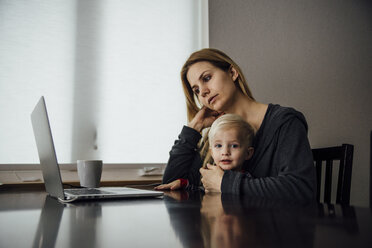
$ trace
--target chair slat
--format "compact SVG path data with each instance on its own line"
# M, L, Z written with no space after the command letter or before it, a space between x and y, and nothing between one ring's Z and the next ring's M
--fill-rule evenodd
M332 168L333 164L332 160L327 160L326 163L325 181L324 186L325 191L324 194L324 202L328 202L327 203L331 202L332 183Z
M321 184L322 179L321 176L322 166L322 162L321 160L317 160L316 163L316 170L317 186L317 193L316 198L319 203L320 200Z
M344 192L344 187L347 187L347 185L345 185L345 180L344 182L345 174L345 158L340 160L338 180L337 192L336 199L336 203L340 203L341 201L344 197L342 194L343 190ZM345 155L345 149L343 146L344 153Z
M353 147L349 145L344 144L342 147L343 147L344 153L343 151L344 156L340 164L342 164L342 183L340 182L338 183L341 185L340 189L340 193L337 193L341 196L339 200L337 198L336 203L350 204L351 179L352 169L353 151ZM339 179L340 180L340 176Z
M371 130L370 137L370 207L372 210L372 132Z

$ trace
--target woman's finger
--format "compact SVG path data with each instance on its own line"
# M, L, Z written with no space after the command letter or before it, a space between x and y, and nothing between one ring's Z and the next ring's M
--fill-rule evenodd
M171 188L169 189L173 190L177 190L181 188L181 182L179 179L174 181L171 183Z
M170 189L170 184L162 184L160 185L159 185L153 189L159 190Z

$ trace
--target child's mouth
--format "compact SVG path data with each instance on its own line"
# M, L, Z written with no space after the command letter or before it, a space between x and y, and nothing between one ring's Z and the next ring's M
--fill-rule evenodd
M226 160L221 160L221 163L224 164L228 164L232 163L232 160L230 160L224 159Z

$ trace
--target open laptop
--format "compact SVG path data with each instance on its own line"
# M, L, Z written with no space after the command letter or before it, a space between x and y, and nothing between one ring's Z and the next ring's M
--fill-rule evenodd
M163 192L148 190L136 189L124 187L111 187L89 188L82 188L64 189L62 183L60 171L57 159L53 140L48 116L44 97L42 96L36 105L31 115L31 119L38 152L45 186L47 193L52 196L63 202L70 202L76 200L86 199L107 198L150 197L155 197L163 195Z

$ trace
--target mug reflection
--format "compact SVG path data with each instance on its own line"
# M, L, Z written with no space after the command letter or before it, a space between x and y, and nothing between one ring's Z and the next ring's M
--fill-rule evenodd
M97 234L99 231L97 227L101 224L102 218L102 209L101 205L97 202L86 202L77 204L72 208L70 210L70 242L69 247L101 247L99 240L97 240Z

